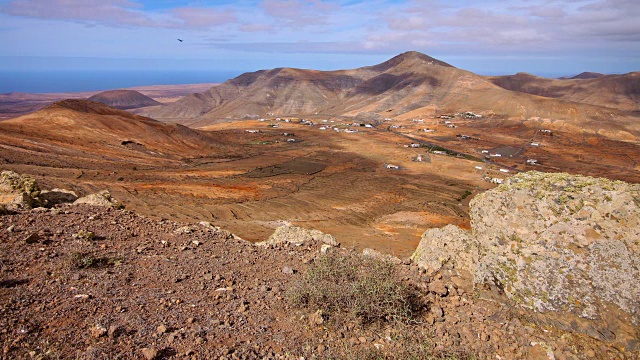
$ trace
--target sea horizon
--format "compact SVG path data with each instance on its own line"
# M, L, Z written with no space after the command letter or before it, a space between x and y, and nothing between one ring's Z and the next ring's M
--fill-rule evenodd
M161 85L195 84L202 83L220 83L240 75L242 71L211 70L203 71L127 70L41 70L33 71L17 70L0 70L0 93L20 92L25 93L53 93L99 91L142 86Z

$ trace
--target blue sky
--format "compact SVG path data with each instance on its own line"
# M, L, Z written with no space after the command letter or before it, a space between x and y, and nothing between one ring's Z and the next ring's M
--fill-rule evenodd
M321 69L340 69L376 64L407 50L416 50L450 63L455 66L482 74L507 74L522 71L544 75L568 75L586 71L621 73L640 70L640 1L636 0L491 0L487 1L373 0L369 1L351 0L244 0L239 1L125 0L0 0L0 38L4 40L0 57L0 70L65 70L74 69L97 70L222 70L247 71L284 66Z

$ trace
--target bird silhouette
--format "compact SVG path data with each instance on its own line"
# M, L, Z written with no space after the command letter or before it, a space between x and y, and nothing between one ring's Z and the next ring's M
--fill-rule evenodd
M176 39L180 42L183 42L183 40L181 39Z

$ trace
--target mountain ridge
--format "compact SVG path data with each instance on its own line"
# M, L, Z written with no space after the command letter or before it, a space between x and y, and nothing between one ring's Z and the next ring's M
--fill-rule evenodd
M510 118L526 119L532 117L557 118L568 120L603 117L609 114L624 117L623 111L634 111L638 106L639 82L631 74L582 80L551 80L524 73L509 76L495 77L481 76L415 51L408 51L379 64L352 69L327 71L287 68L277 68L246 73L201 93L189 95L171 104L143 109L137 113L163 121L178 122L189 126L200 127L235 119L267 117L271 114L279 116L312 116L316 114L354 117L361 113L375 113L382 117L393 117L416 113L435 115L440 112L474 111L489 114L501 114ZM610 93L601 100L593 89L593 82L612 83L605 86ZM618 81L628 85L622 91L613 85ZM531 84L543 82L540 90Z

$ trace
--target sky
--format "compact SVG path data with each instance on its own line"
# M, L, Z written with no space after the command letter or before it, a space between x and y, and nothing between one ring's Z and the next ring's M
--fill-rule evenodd
M415 50L476 73L489 75L525 72L546 76L574 75L584 71L623 73L640 70L640 0L499 0L477 1L463 0L443 1L421 0L242 0L238 1L166 0L0 0L0 38L3 44L0 53L0 71L92 70L229 71L240 72L279 67L293 67L326 70L353 68L380 63L404 51Z

